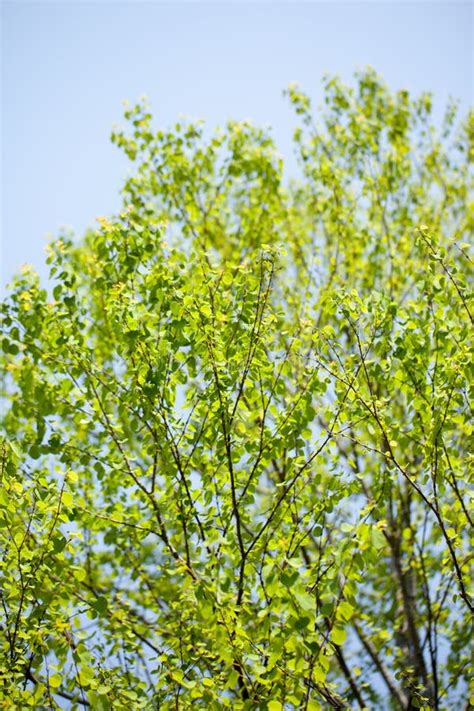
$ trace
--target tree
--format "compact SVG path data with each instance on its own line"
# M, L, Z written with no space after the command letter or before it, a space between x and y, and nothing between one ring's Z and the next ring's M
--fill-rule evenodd
M0 507L1 586L0 708L187 709L469 709L468 688L472 626L472 475L469 470L472 305L468 285L473 270L466 239L473 229L472 173L474 113L460 122L451 104L438 130L433 127L431 96L392 92L368 69L349 87L334 78L325 79L325 107L314 120L309 98L293 85L287 92L300 122L294 134L300 177L284 182L281 162L270 134L242 121L210 134L197 122L177 123L171 130L153 130L148 106L141 103L125 112L131 131L116 131L112 138L137 166L123 190L124 210L76 243L65 235L49 248L51 283L43 286L29 267L16 279L2 307L4 370Z

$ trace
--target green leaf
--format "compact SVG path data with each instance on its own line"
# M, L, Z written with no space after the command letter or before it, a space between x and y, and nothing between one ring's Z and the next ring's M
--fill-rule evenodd
M49 678L49 685L54 689L58 688L61 686L62 678L60 674L52 674Z
M335 627L331 630L331 640L334 644L339 645L345 644L344 643L346 639L346 631L347 630Z
M103 595L92 601L92 607L102 616L106 614L108 608L108 604L107 597L106 599Z
M281 702L277 700L271 700L273 701L269 701L267 705L268 711L282 711L284 707L283 706Z

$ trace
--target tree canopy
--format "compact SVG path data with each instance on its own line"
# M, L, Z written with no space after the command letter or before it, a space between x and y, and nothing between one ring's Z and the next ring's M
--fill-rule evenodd
M199 122L183 121L166 130L155 128L146 102L126 109L127 128L111 135L135 166L123 189L123 212L103 219L78 242L64 235L49 246L50 282L43 284L28 266L15 280L2 306L2 388L0 522L0 709L188 709L468 709L472 646L472 472L469 468L472 306L468 238L473 228L472 167L474 155L474 113L459 119L455 104L448 105L442 121L434 122L431 96L390 90L372 70L365 70L349 86L333 76L324 80L324 105L314 113L309 98L295 84L286 91L297 117L294 138L299 173L288 181L271 133L246 122L232 122L212 133Z

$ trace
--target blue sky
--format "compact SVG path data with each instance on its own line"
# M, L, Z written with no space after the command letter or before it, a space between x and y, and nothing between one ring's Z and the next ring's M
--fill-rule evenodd
M63 224L72 227L78 235L99 216L119 209L119 190L128 169L126 161L108 139L113 123L121 123L122 101L148 95L157 123L168 124L182 114L206 119L210 125L222 124L227 118L246 119L272 125L283 156L289 156L293 116L281 91L291 81L296 81L316 99L320 96L320 78L328 70L349 79L356 68L370 64L395 88L407 88L414 91L433 90L440 107L450 94L459 98L464 108L473 102L473 6L469 3L445 2L273 2L264 0L252 3L150 2L26 2L18 0L2 2L2 271L2 286L22 263L31 262L43 275L44 244Z

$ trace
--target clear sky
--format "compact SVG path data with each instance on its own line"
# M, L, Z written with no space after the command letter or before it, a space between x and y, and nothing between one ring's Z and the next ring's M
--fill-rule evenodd
M80 235L97 217L119 209L119 190L128 169L126 161L108 139L113 123L121 121L122 101L148 94L157 122L167 124L183 114L206 119L212 126L232 117L272 125L283 155L289 156L293 116L280 92L291 81L296 81L316 99L320 96L320 78L325 71L337 73L349 81L354 69L370 64L395 88L407 88L414 91L433 90L441 107L449 94L459 98L466 109L473 99L473 4L453 2L270 2L127 2L101 1L91 2L2 1L2 285L24 261L34 264L41 272L47 235L54 235L61 225L69 225Z

